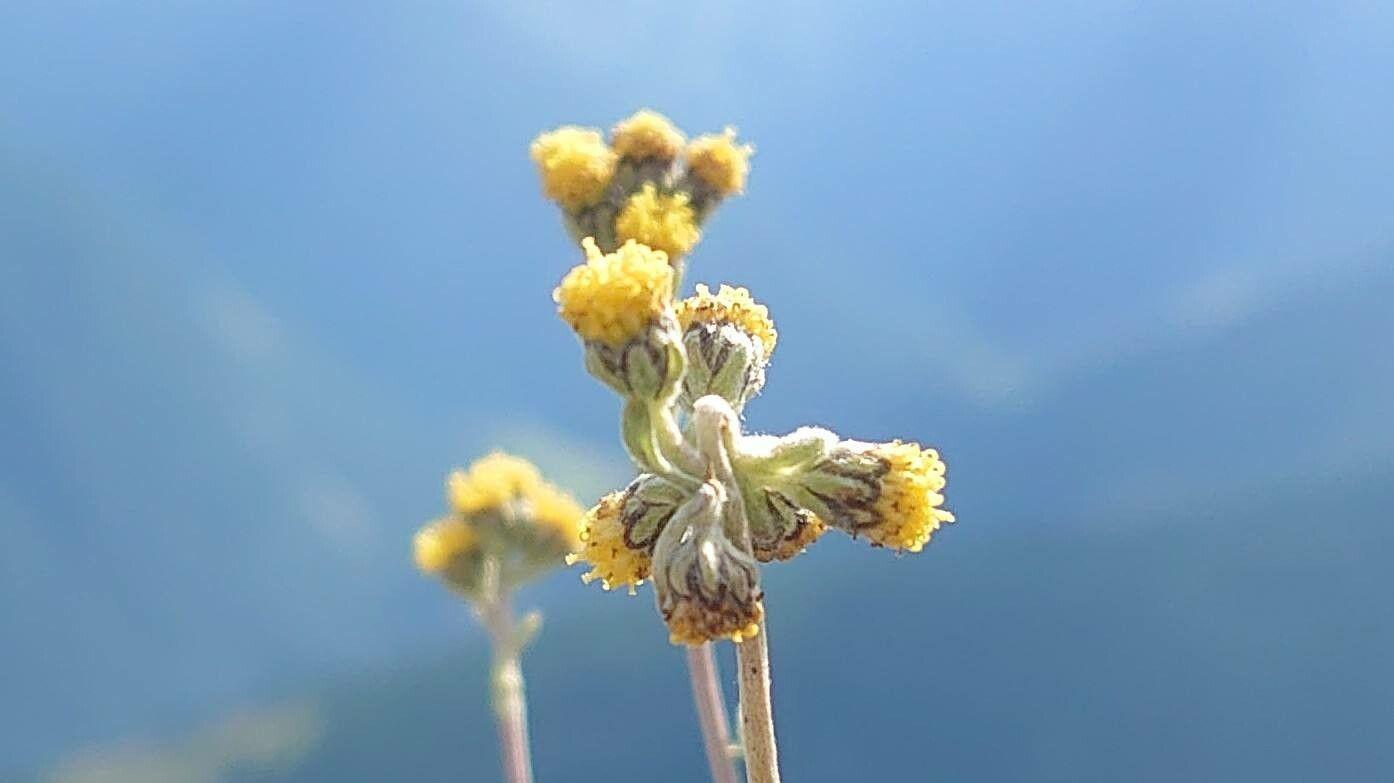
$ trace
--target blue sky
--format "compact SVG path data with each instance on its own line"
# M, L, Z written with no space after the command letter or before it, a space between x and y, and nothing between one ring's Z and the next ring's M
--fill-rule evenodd
M1394 13L1386 3L1074 3L1042 4L534 3L18 2L0 9L0 235L1 384L0 530L11 554L0 587L41 600L4 609L36 643L9 662L45 681L44 646L111 642L114 669L171 650L143 675L169 680L129 724L117 704L82 730L34 729L43 757L313 672L411 656L458 642L469 631L449 625L450 609L405 569L405 536L436 510L443 471L501 443L528 451L585 495L627 478L614 433L616 401L583 374L573 338L554 316L548 293L577 255L534 181L525 145L537 131L568 122L605 127L639 107L659 108L693 134L733 124L758 147L748 195L725 204L693 258L691 281L743 283L771 307L782 337L765 395L750 407L750 427L777 431L819 422L861 439L916 438L944 449L960 505L1002 515L965 536L1012 536L1013 525L1047 524L1010 510L1043 492L1062 526L1104 525L1206 494L1261 495L1277 482L1378 473L1394 462L1387 322L1363 293L1389 291L1394 204ZM254 630L233 649L203 625L220 612ZM97 669L66 687L68 699L105 680ZM82 568L64 559L70 541L82 541ZM210 550L222 553L211 577L199 569ZM1074 458L1100 475L1073 475Z

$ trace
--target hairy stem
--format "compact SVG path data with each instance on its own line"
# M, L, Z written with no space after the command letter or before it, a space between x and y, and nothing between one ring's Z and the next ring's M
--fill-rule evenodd
M686 657L692 683L693 695L713 783L737 783L736 771L729 755L730 739L726 708L717 673L717 666L712 645L708 643L700 646L686 648Z
M758 633L737 645L741 710L741 725L748 783L780 783L776 740L774 732L766 623L762 617Z
M515 623L506 587L502 584L500 564L497 559L490 557L484 564L484 586L481 599L476 605L480 620L491 640L493 657L490 673L491 701L497 724L504 783L532 783L533 779L527 721L525 684L520 665L520 654L537 628L540 619L534 612L521 623Z
M700 479L704 473L702 456L696 448L688 442L678 424L670 400L651 404L649 408L649 414L655 440L662 454L678 468L694 478Z

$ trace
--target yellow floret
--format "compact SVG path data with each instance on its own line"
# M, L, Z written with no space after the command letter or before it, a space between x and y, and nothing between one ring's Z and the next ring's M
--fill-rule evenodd
M588 238L582 242L588 261L571 269L552 294L560 314L584 340L601 342L616 347L621 346L637 337L671 307L673 271L666 253L632 241L627 242L614 253L601 254L593 239Z
M723 133L700 136L688 145L685 156L689 170L709 186L722 195L740 194L744 191L749 169L749 158L754 151L750 145L736 144L736 129L728 127Z
M473 528L461 519L455 518L445 518L431 523L419 530L414 539L414 554L417 567L425 573L437 573L445 569L453 559L468 552L474 546L477 537Z
M862 530L871 541L886 547L914 552L919 552L942 523L955 521L953 515L940 507L945 500L941 492L946 483L945 475L946 467L934 449L920 449L919 444L896 442L876 446L874 453L889 466L881 481L875 508L878 523Z
M670 259L687 254L700 239L700 232L696 225L695 213L690 204L690 196L685 193L659 194L653 183L648 183L630 197L616 219L615 230L620 241L632 240L668 254Z
M599 131L575 126L566 126L536 137L530 148L530 153L538 169L545 195L567 209L579 209L599 202L614 173L617 157L605 143Z
M673 160L681 149L685 140L683 134L664 116L651 110L643 109L618 124L611 130L612 149L622 157L637 160L652 158L668 161Z
M635 587L649 577L652 559L646 550L636 550L627 545L621 516L627 492L620 491L606 496L582 518L580 529L581 549L568 562L584 562L592 568L581 577L587 583L599 579L605 590L627 585L632 595Z
M457 470L451 473L447 480L447 492L451 507L456 513L467 514L500 508L511 501L532 491L543 483L538 469L527 460L499 452L495 452L476 461L466 470Z
M765 306L754 301L747 289L723 284L714 295L706 285L697 284L696 294L677 303L676 314L680 325L684 331L693 323L722 325L729 324L737 326L759 342L763 347L767 358L773 353L777 340L777 332Z

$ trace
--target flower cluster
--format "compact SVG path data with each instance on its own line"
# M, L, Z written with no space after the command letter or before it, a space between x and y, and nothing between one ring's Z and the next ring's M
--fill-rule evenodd
M537 468L524 459L495 452L473 463L468 469L453 471L445 481L449 514L422 527L414 538L415 561L422 572L439 576L448 586L475 601L488 592L505 592L561 564L566 556L578 548L583 509L570 495L543 480Z
M623 397L622 440L641 473L627 488L604 497L580 520L579 547L569 560L589 566L583 581L630 590L652 579L657 604L674 643L694 645L717 639L740 640L758 632L764 614L758 564L791 559L831 528L896 551L919 552L951 514L944 509L945 466L936 451L909 442L869 443L843 439L823 428L805 427L783 436L743 434L740 417L745 405L761 391L778 336L768 311L743 288L697 286L695 295L679 299L680 259L699 239L698 224L718 199L744 189L750 148L737 143L733 130L684 143L683 135L661 116L645 110L614 127L608 147L597 132L567 127L541 136L532 146L546 193L562 206L584 249L585 261L568 272L553 294L559 313L583 342L587 370Z
M562 208L567 227L578 243L589 237L602 252L613 252L631 241L664 253L675 263L691 251L700 239L702 225L723 198L744 192L753 147L738 142L734 128L689 140L663 115L644 109L612 127L608 145L600 130L567 125L539 136L531 145L531 156L537 168L545 195Z

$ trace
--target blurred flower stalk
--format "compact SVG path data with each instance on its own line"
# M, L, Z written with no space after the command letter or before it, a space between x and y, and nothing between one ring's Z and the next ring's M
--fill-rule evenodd
M566 556L577 549L581 508L569 495L544 481L531 462L497 452L475 462L466 470L452 472L446 483L449 514L424 526L414 538L414 552L418 569L434 576L472 606L491 641L493 654L490 678L492 705L497 719L504 776L507 783L529 783L533 781L528 730L525 686L520 663L521 655L540 629L541 615L535 611L515 619L510 596L520 586L562 565Z
M546 194L561 207L567 228L582 248L583 261L567 273L553 294L560 316L581 339L587 371L622 397L621 437L640 474L627 488L603 497L581 520L580 548L571 559L589 565L583 580L633 590L652 579L657 606L673 643L687 645L698 708L715 781L734 779L724 736L726 718L720 700L709 643L721 640L735 642L739 667L741 739L748 781L766 783L779 780L760 564L792 559L831 528L896 551L918 552L952 515L942 508L945 468L936 451L905 442L869 443L843 439L827 429L809 426L781 436L745 434L740 413L762 388L778 335L767 310L743 288L697 286L694 295L680 298L686 258L700 240L703 226L722 200L744 192L752 148L738 142L734 129L689 140L665 118L646 109L613 127L608 143L599 130L567 126L539 136L530 147Z

